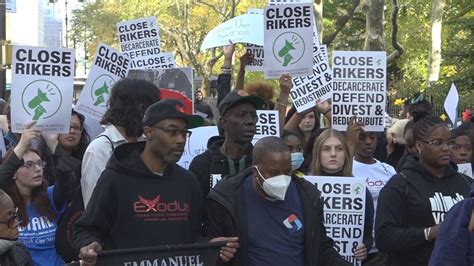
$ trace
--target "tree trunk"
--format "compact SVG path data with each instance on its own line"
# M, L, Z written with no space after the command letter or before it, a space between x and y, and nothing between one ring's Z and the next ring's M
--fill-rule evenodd
M363 10L366 14L366 37L364 46L364 50L369 51L385 51L384 42L384 25L383 27L384 19L384 0L366 0L363 6Z
M437 81L438 81L439 77L441 58L441 44L442 22L442 18L446 1L447 0L433 0L432 13L431 40L431 44L429 57L428 64L428 77L427 81L429 87Z
M323 32L324 28L323 21L323 0L315 0L313 4L314 10L315 19L316 23L316 27L318 32L320 42L322 42L323 38Z

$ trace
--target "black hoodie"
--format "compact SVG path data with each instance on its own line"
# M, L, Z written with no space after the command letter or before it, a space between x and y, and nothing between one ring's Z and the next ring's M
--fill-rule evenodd
M443 178L438 178L429 173L415 157L410 156L405 164L400 174L393 176L380 192L377 210L375 228L376 245L380 251L388 252L390 256L390 265L417 266L428 264L433 248L434 242L425 241L424 229L440 223L444 220L444 216L454 204L469 196L470 181L456 171L455 165L447 165Z
M89 204L82 217L75 226L74 235L76 247L81 248L95 241L101 243L105 250L153 246L169 244L185 244L195 242L201 235L201 208L202 198L196 176L176 164L169 164L162 175L153 174L144 163L140 156L145 146L145 142L122 144L114 152L96 185Z
M252 155L253 145L250 143L243 157L236 160L233 160L229 158L221 152L221 148L224 142L223 138L212 143L208 150L194 158L189 166L189 170L197 176L201 187L202 194L204 198L208 195L211 186L210 185L212 178L212 174L219 174L223 177L234 175L251 166L252 162Z

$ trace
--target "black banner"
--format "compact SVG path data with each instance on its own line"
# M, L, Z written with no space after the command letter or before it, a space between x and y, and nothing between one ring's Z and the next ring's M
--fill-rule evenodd
M158 266L168 265L185 266L212 266L216 265L220 248L225 245L225 242L210 242L208 243L200 243L184 245L162 246L139 248L103 251L99 255L97 261L98 266L104 265L105 266L117 265L124 266L139 266L143 265Z

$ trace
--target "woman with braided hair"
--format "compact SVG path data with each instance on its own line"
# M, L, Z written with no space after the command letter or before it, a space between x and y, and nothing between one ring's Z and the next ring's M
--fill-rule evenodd
M400 173L392 177L381 191L379 197L375 226L375 236L376 244L380 251L389 253L389 265L428 265L429 261L437 235L438 226L443 222L445 215L453 205L469 196L470 181L457 172L456 166L450 163L451 149L453 143L447 125L438 117L422 111L412 113L414 120L413 136L418 156L408 158Z

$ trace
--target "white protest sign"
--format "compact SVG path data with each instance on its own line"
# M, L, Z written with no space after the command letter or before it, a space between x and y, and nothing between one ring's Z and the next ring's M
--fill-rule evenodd
M292 4L288 5L274 5L265 7L264 16L264 20L265 29L264 33L265 73L265 79L277 79L284 73L290 74L292 77L307 76L312 74L313 34L313 10L311 4L307 4L297 5Z
M210 138L214 136L218 136L218 130L216 126L206 126L190 129L192 132L191 137L187 139L184 152L181 158L177 163L184 168L188 169L191 162L194 157L205 152L207 149L207 143Z
M203 51L210 48L223 46L229 44L229 42L236 43L249 43L259 45L263 45L263 16L258 14L244 14L233 18L219 25L207 34L201 46L201 51Z
M246 65L245 70L248 71L263 71L264 69L264 47L259 45L252 44L247 43L245 46L246 53L249 53L253 55L253 58L250 64ZM263 9L249 9L247 14L256 14L261 15L263 20ZM261 32L263 35L263 30Z
M146 17L117 23L117 31L122 52L132 59L139 57L144 57L161 53L160 44L160 39L157 18L153 16L154 17Z
M324 202L323 207L324 215L323 219L326 230L326 234L334 240L336 249L343 258L354 265L361 265L361 262L355 258L353 248L362 243L363 238L365 215L365 202L366 184L364 178L346 177L310 176L305 176L304 178L315 185L321 193L321 200Z
M36 126L44 133L69 133L72 103L74 75L75 53L73 49L59 48L48 48L24 46L13 46L13 53L12 79L11 100L11 124L12 132L17 133L23 132L25 124L33 120L37 121Z
M127 77L128 72L131 60L124 54L104 44L100 43L96 51L95 58L85 85L76 104L75 110L89 117L99 120L101 119L107 108L107 104L113 85L120 79Z
M386 52L346 51L333 51L333 67L332 121L332 128L341 131L346 131L349 120L354 116L357 116L357 121L363 122L365 131L373 131L384 132L384 114L386 107Z
M274 136L278 137L280 136L279 115L278 111L274 110L257 110L258 121L256 124L256 132L252 141L254 145L259 139L270 136Z
M444 102L444 108L454 127L456 126L457 109L459 101L459 95L456 87L453 82L446 98Z
M169 52L164 52L155 55L151 55L142 57L137 57L132 60L131 67L133 69L158 69L175 68L176 66L175 59L173 53Z
M470 177L471 178L473 178L472 166L471 163L465 163L461 164L457 164L458 168L458 172L466 175Z
M306 111L308 109L313 108L316 104L316 100L320 99L323 102L331 98L332 86L332 74L327 59L322 51L320 46L313 46L313 70L311 76L293 77L292 82L293 85L290 91L290 96L294 105L299 113Z

